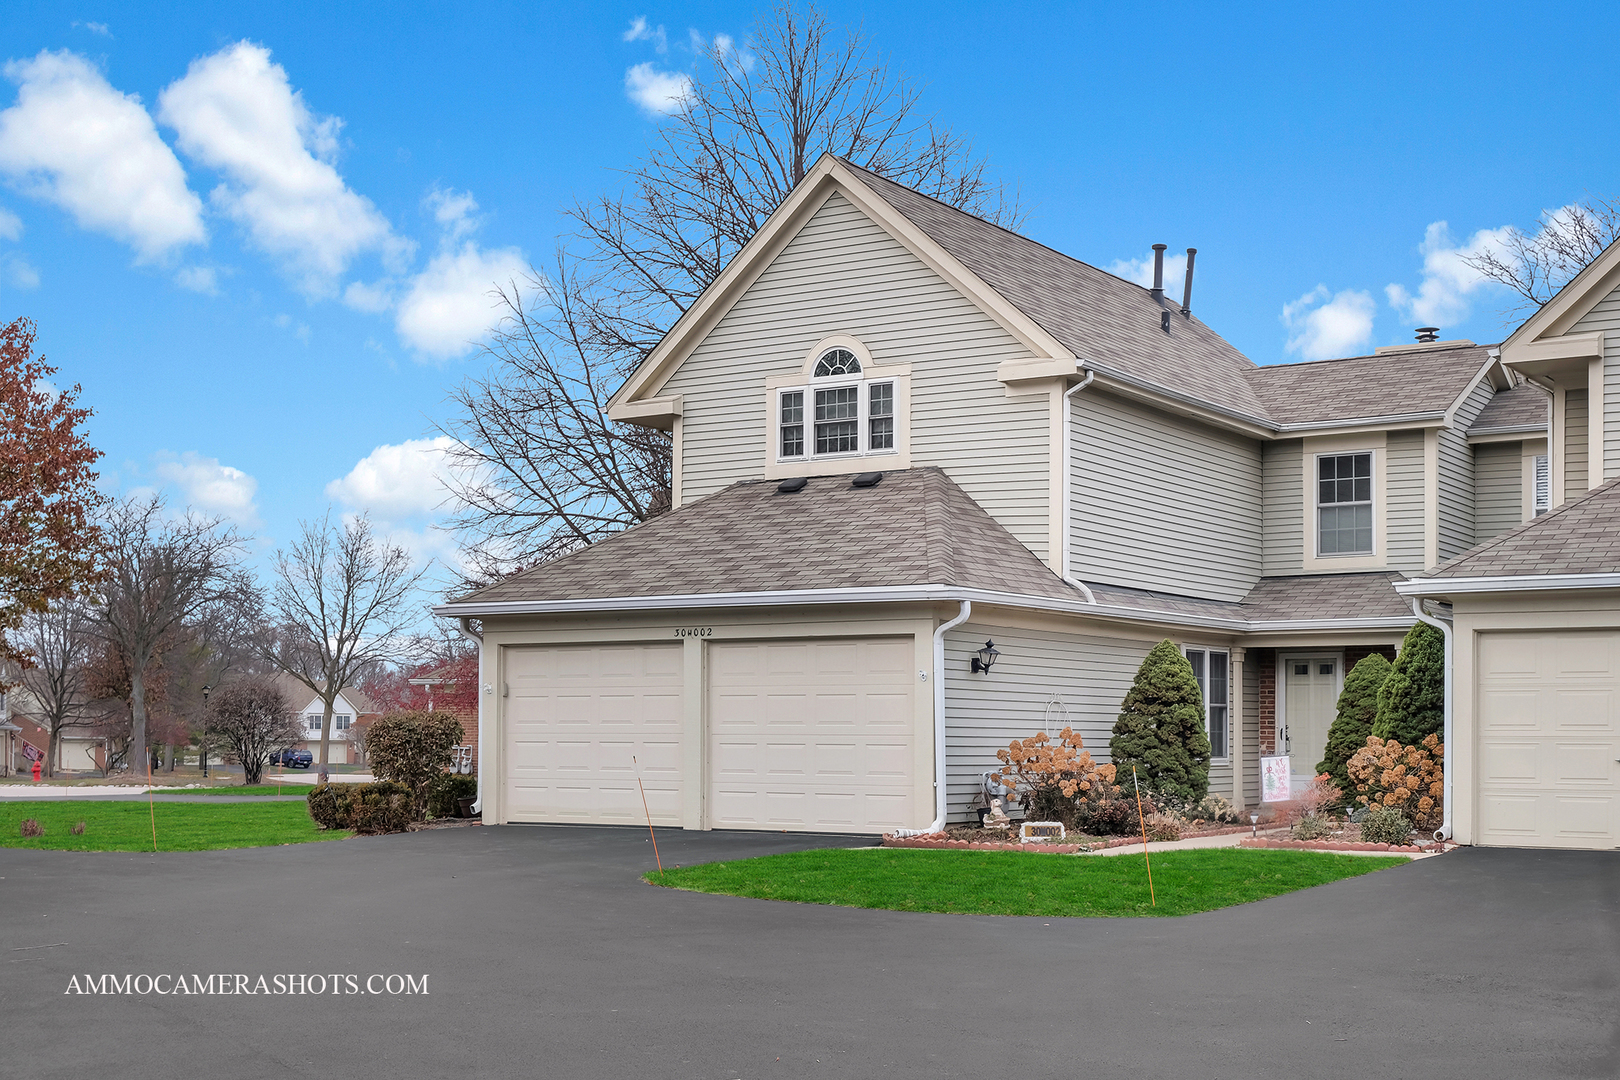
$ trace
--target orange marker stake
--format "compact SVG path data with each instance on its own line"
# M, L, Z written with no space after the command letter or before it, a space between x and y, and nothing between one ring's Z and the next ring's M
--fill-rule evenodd
M1142 807L1139 781L1134 763L1132 769L1138 807L1144 846L1144 859L1147 866L1147 872L1150 889L1150 898L1151 906L1156 907L1156 898L1154 891L1151 874L1151 864L1147 845L1148 841L1145 826L1145 818Z
M643 786L639 773L639 765L634 754L632 760L636 769L638 785L644 805L644 813L646 814L651 838L660 875L662 878L663 872L661 862L656 843L656 837L653 828Z

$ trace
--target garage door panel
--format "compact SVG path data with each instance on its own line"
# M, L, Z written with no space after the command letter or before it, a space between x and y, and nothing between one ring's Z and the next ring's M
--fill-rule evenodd
M913 711L910 639L866 639L847 641L790 643L715 643L710 646L711 678L709 728L710 821L718 827L877 832L909 823L912 798Z
M507 799L506 818L515 822L643 823L649 810L655 824L682 825L682 646L661 644L508 648L504 654L509 695L505 707ZM647 812L636 783L638 771L646 787Z
M1575 848L1613 848L1620 844L1620 765L1614 761L1620 748L1620 726L1615 719L1620 692L1620 631L1553 632L1482 632L1478 638L1478 794L1480 843Z

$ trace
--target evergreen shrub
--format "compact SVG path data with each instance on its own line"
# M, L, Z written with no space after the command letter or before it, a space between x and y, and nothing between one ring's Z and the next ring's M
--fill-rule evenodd
M1379 692L1392 670L1391 662L1381 654L1373 653L1360 660L1347 675L1337 706L1337 715L1329 730L1324 759L1316 765L1316 774L1326 774L1342 792L1353 791L1353 786L1346 768L1351 755L1366 745L1366 738L1373 733L1373 726L1377 714Z
M1406 635L1398 657L1377 695L1377 712L1370 734L1385 740L1393 740L1406 746L1420 745L1427 735L1443 735L1444 711L1444 634L1435 627L1419 621Z
M1195 806L1207 795L1211 749L1205 730L1203 700L1191 666L1174 642L1163 640L1151 650L1141 664L1134 683L1124 699L1110 744L1111 759L1117 770L1115 780L1126 797L1132 796L1132 765L1144 789L1180 805Z

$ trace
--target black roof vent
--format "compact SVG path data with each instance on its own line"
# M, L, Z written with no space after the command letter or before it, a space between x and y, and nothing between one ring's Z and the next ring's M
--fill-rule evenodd
M803 477L795 477L782 480L779 484L777 489L779 493L796 493L802 491L807 485L807 478Z
M876 486L881 480L884 474L881 472L870 472L858 474L852 479L852 486L858 488L867 488Z
M1438 341L1439 327L1429 327L1420 327L1416 329L1416 341L1419 343L1430 343Z

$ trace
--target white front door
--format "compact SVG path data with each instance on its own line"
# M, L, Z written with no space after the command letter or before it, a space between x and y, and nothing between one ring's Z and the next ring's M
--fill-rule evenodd
M1282 681L1277 752L1290 758L1291 787L1296 797L1313 783L1316 766L1324 757L1329 729L1336 715L1337 700L1342 686L1342 654L1288 654L1281 659Z

